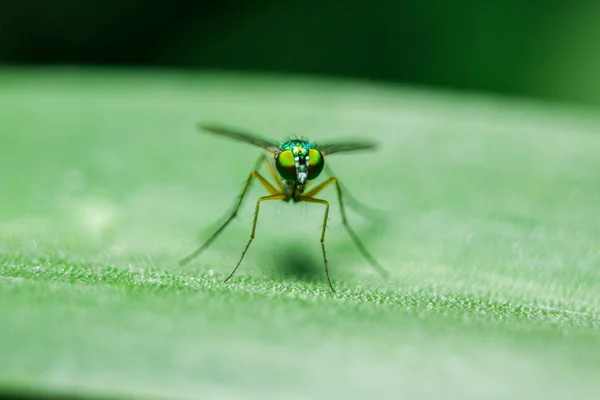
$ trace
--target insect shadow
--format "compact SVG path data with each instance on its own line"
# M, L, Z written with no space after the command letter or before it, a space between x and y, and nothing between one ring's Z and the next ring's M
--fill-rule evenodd
M271 268L273 268L275 273L286 279L290 278L310 282L320 280L324 272L320 260L310 251L301 249L290 244L281 246L271 257Z

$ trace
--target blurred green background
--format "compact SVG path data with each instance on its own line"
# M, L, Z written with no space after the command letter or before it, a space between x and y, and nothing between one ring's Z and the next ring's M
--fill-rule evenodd
M475 91L495 92L504 95L539 98L595 105L600 104L600 51L600 1L455 0L451 2L439 0L414 1L374 0L317 1L263 0L240 2L231 1L163 2L135 0L109 0L98 2L28 0L20 2L4 2L0 7L0 64L54 63L63 64L110 64L319 74Z

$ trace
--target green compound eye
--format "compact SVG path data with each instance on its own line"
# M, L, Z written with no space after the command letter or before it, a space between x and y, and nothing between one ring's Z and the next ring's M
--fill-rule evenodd
M308 155L309 159L308 168L308 179L310 180L314 179L319 176L323 169L324 165L324 158L321 152L316 149L309 149Z
M276 160L276 167L279 173L285 180L290 181L296 181L296 173L295 160L294 155L291 150L283 150L278 156Z

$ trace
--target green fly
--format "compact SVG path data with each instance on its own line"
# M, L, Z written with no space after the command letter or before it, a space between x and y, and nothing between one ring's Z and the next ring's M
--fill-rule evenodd
M361 253L380 274L386 276L387 272L366 249L357 235L348 223L340 184L337 178L331 175L330 169L325 167L325 156L330 154L373 149L377 146L371 142L348 142L317 145L307 140L292 139L279 143L262 139L254 135L234 129L208 124L200 124L200 129L236 140L252 144L266 150L258 159L254 168L250 173L234 208L225 221L208 239L203 245L179 262L180 265L185 265L204 251L236 216L246 194L253 180L258 180L269 194L257 199L250 238L246 245L236 266L225 280L226 283L236 272L251 244L254 238L261 202L273 200L314 203L323 205L325 209L320 240L326 276L331 290L335 292L329 274L325 243L325 239L329 210L329 201L314 197L331 184L335 185L341 212L342 222L353 241ZM309 190L310 183L322 173L325 168L331 177ZM262 164L266 164L274 183L269 182L259 171Z

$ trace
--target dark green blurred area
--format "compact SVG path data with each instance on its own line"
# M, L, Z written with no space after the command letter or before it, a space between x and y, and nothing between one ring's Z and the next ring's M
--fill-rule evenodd
M100 64L187 68L198 68L315 74L376 80L576 102L599 105L600 98L600 1L457 0L453 1L434 0L422 1L372 0L319 1L261 0L238 3L233 1L159 2L136 0L109 0L96 2L27 0L19 2L4 2L0 7L0 62L6 64Z

